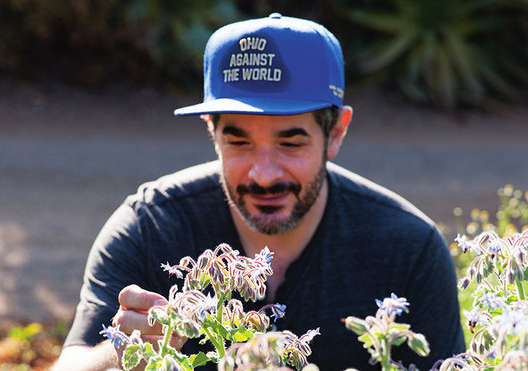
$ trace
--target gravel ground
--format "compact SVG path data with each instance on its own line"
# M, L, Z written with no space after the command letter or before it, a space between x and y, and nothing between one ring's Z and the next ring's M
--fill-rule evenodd
M141 183L196 163L213 159L215 155L203 125L197 117L176 118L171 114L175 107L200 101L200 94L168 95L151 89L119 85L99 91L85 91L54 83L30 84L0 80L0 321L29 319L42 321L71 320L77 302L85 261L94 238L112 211ZM493 113L475 112L441 112L414 106L374 90L350 91L345 100L355 108L353 123L336 162L403 195L438 222L453 226L452 209L458 205L467 210L476 207L493 211L497 206L496 190L507 183L528 191L528 109L519 107Z

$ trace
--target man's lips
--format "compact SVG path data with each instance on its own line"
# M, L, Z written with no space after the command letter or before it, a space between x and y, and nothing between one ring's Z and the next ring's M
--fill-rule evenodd
M277 205L283 203L286 199L290 193L291 192L283 192L285 193L275 194L269 194L261 195L248 193L246 196L249 196L253 202L253 203L261 205Z

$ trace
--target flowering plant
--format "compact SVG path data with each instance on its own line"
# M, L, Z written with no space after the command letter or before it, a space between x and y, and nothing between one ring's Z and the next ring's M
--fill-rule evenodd
M423 335L418 333L413 332L408 324L395 322L396 316L400 316L404 312L409 312L408 308L409 304L405 298L399 298L393 292L390 297L383 300L376 299L376 303L379 308L374 316L369 316L364 319L350 316L343 320L347 329L351 330L359 336L359 340L364 343L364 348L367 348L371 356L369 363L373 364L380 363L383 371L396 370L406 370L403 365L394 362L391 358L391 348L402 344L407 340L408 346L414 351L421 356L427 356L430 352L428 343ZM413 365L410 369L415 369Z
M458 235L456 240L464 252L471 251L477 255L467 268L466 276L459 281L459 289L466 289L471 283L475 282L473 309L463 311L467 319L466 324L473 335L469 343L469 349L465 353L444 361L439 370L448 370L455 367L470 370L488 370L492 369L517 370L524 370L528 368L528 303L525 299L523 282L528 265L526 254L528 247L528 228L522 232L516 232L509 236L501 238L496 232L491 231L483 232L472 240L463 235Z
M312 353L309 344L315 336L319 334L319 329L307 331L309 332L299 337L289 331L277 332L271 332L258 334L245 343L237 343L232 345L228 350L228 356L223 358L219 364L218 370L223 371L230 371L243 369L248 370L276 370L284 364L283 359L285 359L293 366L304 371L310 370L309 366L314 370L319 370L315 365L307 365L306 357Z
M464 252L472 251L476 256L467 268L466 276L459 280L459 289L464 290L471 284L475 284L473 309L462 311L467 319L466 325L472 335L468 348L465 352L437 362L433 365L432 370L446 371L451 370L481 371L496 370L528 370L528 302L525 298L525 289L523 285L528 269L527 251L528 247L528 229L502 238L495 232L483 232L470 241L465 235L459 235L455 239ZM376 301L379 308L375 317L369 316L365 320L350 316L344 320L346 327L359 335L359 339L370 352L372 365L380 361L383 371L394 370L408 370L402 365L390 360L391 347L401 345L406 339L409 346L418 354L424 356L430 352L424 335L412 333L409 325L395 322L396 316L408 311L406 299L392 294L390 298ZM412 364L409 369L417 370Z
M464 314L466 318L468 349L462 353L443 360L438 360L431 369L444 371L451 370L481 371L496 370L528 370L528 302L525 298L526 283L528 275L528 191L524 193L507 185L498 191L501 203L496 215L496 224L491 223L488 212L475 209L471 212L472 222L467 225L467 235L459 233L451 247L451 251L463 276L459 281L459 299L464 299L472 291L473 301L472 305L462 305ZM371 361L374 363L381 362L383 370L405 370L404 366L390 360L390 347L404 342L397 331L404 330L406 325L395 324L394 320L395 316L407 311L408 301L393 294L388 298L376 301L380 309L374 318L370 316L364 320L349 316L345 321L347 328L357 333L372 356ZM466 252L471 252L476 255L473 259L466 259ZM462 214L462 210L458 207L454 212L459 218ZM409 346L415 350L407 337ZM409 369L417 369L411 365Z
M264 298L266 290L265 281L273 273L270 263L274 254L266 247L252 259L241 255L226 244L221 244L214 250L207 250L195 260L190 257L183 257L178 264L173 266L168 263L160 265L166 272L184 280L182 292L175 284L170 290L167 306L153 306L148 312L149 324L154 325L155 321L162 324L163 339L159 341L158 350L151 344L142 341L140 332L136 330L128 335L119 330L119 326L113 327L103 327L101 334L111 339L115 346L126 345L122 359L123 368L130 369L138 365L142 359L146 362L146 369L191 370L210 361L218 364L222 359L223 369L230 370L229 366L242 362L236 358L244 352L244 348L240 346L227 349L227 345L245 342L266 331L270 325L270 320L284 317L286 306L278 304L269 304L256 311L245 312L241 301L231 297L234 291L238 292L243 299L254 301ZM290 364L299 369L307 365L306 357L311 353L309 343L319 330L312 330L299 338L287 331L277 333L278 340L274 355L263 360L270 365L279 365ZM185 338L201 338L200 344L211 343L214 347L214 351L189 355L181 353L170 345L170 340L173 333ZM214 294L204 293L211 287ZM265 311L272 312L269 317Z

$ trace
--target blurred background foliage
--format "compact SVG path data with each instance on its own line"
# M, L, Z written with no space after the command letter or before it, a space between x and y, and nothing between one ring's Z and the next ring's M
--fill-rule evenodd
M156 85L171 90L183 90L201 86L202 54L207 39L215 29L228 23L253 17L266 16L275 11L288 15L308 18L324 24L341 40L345 56L348 85L378 84L388 87L416 102L450 108L462 105L486 106L495 102L515 102L515 98L528 92L528 0L328 0L324 1L262 0L251 1L227 0L0 0L0 74L25 79L56 79L83 86L100 86L112 81L125 80Z

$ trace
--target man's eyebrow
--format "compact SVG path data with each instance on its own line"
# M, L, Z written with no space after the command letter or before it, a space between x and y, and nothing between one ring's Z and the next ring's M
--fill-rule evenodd
M248 138L249 136L249 134L244 130L234 126L225 126L222 130L222 134L225 135L232 135L237 137Z
M283 130L278 133L277 137L282 138L290 138L299 135L309 137L308 133L305 129L301 128L290 128L292 129Z

